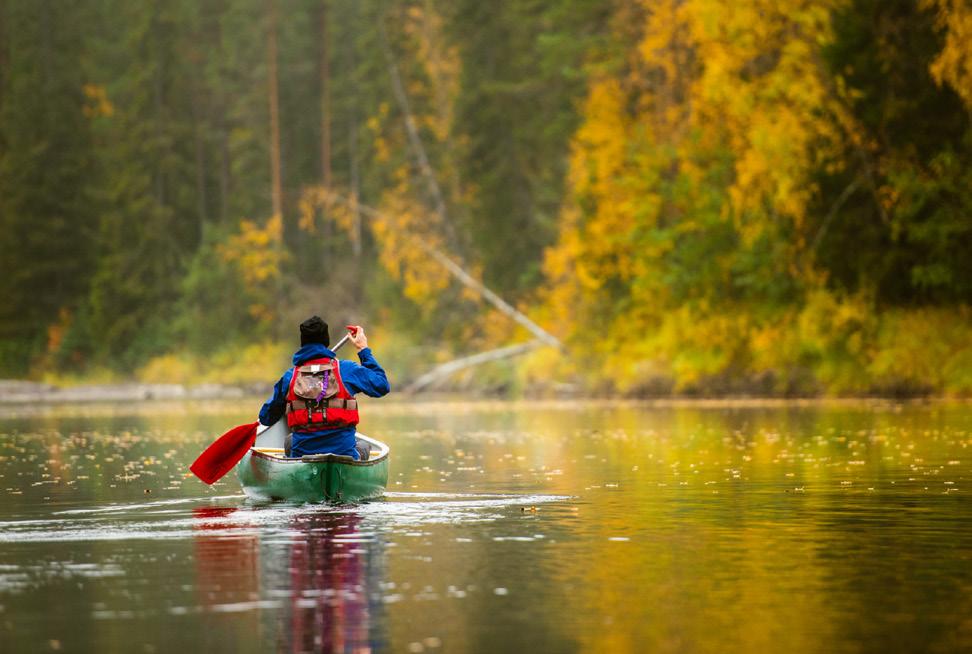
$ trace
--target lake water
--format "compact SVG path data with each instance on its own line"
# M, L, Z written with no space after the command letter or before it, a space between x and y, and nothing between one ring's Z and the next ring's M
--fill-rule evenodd
M5 652L668 652L972 652L972 406L967 404L671 405L473 402L399 404L368 402L362 429L393 447L386 499L357 506L254 505L243 498L234 472L210 489L186 474L187 466L211 440L233 425L249 421L260 400L248 402L67 407L58 410L0 409L0 651Z

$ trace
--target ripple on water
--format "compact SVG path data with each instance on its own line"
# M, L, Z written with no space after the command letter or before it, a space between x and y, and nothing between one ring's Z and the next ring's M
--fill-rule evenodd
M504 509L565 501L571 496L543 495L424 493L391 493L382 501L347 506L273 504L251 505L244 501L235 507L223 505L217 515L194 516L191 509L200 507L200 499L179 499L72 509L52 513L58 517L45 520L15 520L0 522L0 543L191 539L202 528L211 536L242 537L258 533L268 537L293 535L301 532L294 529L293 519L322 514L354 514L363 520L359 533L342 538L341 542L352 544L370 541L369 530L399 529L404 527L437 524L453 524L495 521L508 515ZM212 500L241 502L243 496L224 496L205 501L205 506L212 507Z
M109 562L103 563L78 563L70 561L60 561L41 564L19 565L5 565L0 568L0 592L18 593L54 580L95 579L111 577L122 577L125 573L122 567L116 563Z

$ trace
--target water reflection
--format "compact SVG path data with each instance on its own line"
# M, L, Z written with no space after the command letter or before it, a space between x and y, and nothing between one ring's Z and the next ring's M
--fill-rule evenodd
M362 518L357 512L337 512L326 507L309 511L306 507L242 509L234 507L201 507L193 510L197 592L200 610L207 615L210 628L222 628L228 614L261 610L271 617L272 635L259 634L279 652L348 652L365 653L385 649L387 639L383 625L379 587L382 577L382 544L376 534L362 530ZM277 514L282 511L290 514L285 527L267 531L252 528L261 521L261 512Z
M501 405L381 409L369 414L369 427L395 448L386 500L356 507L253 505L243 500L236 477L228 476L213 489L185 476L187 463L226 425L245 421L241 416L156 416L75 417L0 422L0 652L40 652L60 644L62 651L255 652L353 651L482 652L507 651L567 652L900 651L972 651L972 506L968 499L972 459L972 406L745 408Z
M294 517L293 524L296 530L290 550L290 600L284 651L293 652L370 652L384 649L387 639L380 627L382 623L378 588L382 575L380 554L382 547L376 534L364 532L361 528L361 517L355 513L336 513L323 509L319 512L299 514Z
M232 507L198 507L193 509L193 536L196 570L196 583L199 605L208 609L206 613L225 612L223 608L243 602L255 602L259 600L260 587L259 570L259 540L256 534L245 521L240 521L237 509Z

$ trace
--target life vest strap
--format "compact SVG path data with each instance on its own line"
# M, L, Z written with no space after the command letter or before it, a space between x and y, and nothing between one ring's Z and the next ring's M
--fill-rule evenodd
M336 365L336 359L334 364L309 364L297 366L297 372L307 374L314 374L323 373L334 368Z
M292 401L288 403L290 411L304 410L313 411L318 411L328 408L333 408L351 410L357 410L357 399L332 399L334 398L317 402L310 400L303 401L303 400Z

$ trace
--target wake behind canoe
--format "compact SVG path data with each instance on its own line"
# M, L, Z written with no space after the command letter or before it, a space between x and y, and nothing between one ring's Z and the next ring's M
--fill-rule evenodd
M347 456L328 454L308 455L301 458L285 458L282 448L265 447L258 444L249 450L237 465L237 473L245 493L254 499L269 500L280 499L307 502L353 502L376 498L383 495L387 483L390 448L386 444L358 433L357 437L371 445L369 460L359 461Z

